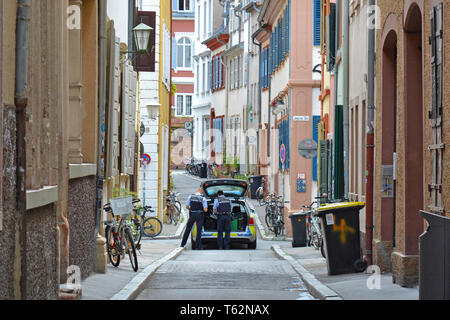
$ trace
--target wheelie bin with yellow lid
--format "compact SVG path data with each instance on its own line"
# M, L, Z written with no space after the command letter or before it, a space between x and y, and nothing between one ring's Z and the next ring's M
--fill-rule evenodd
M321 219L321 222L327 261L328 274L333 275L362 272L366 269L366 264L361 255L359 214L361 209L365 208L365 203L361 202L340 202L320 206L318 210L318 214Z

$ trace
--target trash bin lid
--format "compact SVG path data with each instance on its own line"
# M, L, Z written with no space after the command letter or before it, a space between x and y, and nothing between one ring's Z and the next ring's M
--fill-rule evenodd
M296 213L291 213L293 214L289 215L289 219L290 218L298 216L303 216L307 215L307 212L294 212Z
M324 205L319 207L318 209L319 213L326 213L343 209L347 209L352 208L359 210L360 210L365 207L365 203L363 202L340 202L338 203L333 203Z

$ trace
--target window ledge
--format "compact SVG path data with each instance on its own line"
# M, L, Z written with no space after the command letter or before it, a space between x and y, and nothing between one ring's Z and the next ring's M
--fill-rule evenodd
M26 210L29 210L37 208L46 206L47 205L58 201L58 186L47 186L37 190L28 190L26 193Z
M69 167L70 174L69 177L71 179L83 178L84 177L96 175L97 168L96 164L91 164L86 163L82 164L70 164Z

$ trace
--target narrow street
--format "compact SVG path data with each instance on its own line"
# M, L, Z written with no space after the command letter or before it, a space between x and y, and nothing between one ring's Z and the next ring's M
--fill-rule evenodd
M245 245L234 245L230 251L220 251L211 246L201 251L193 251L189 240L183 253L177 258L162 265L156 273L152 275L142 293L138 296L137 300L275 300L313 300L300 278L287 261L279 259L270 248L277 241L264 241L258 237L258 245L256 250L248 250ZM182 173L177 172L173 174L175 187L175 191L180 193L179 200L184 204L189 194L194 193L200 184L200 179L190 177Z

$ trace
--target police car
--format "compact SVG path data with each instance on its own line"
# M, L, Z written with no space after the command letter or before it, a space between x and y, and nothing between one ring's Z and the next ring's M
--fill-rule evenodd
M212 243L217 244L217 217L213 212L214 201L219 190L223 191L226 198L230 199L232 203L232 226L230 235L231 243L247 244L249 249L256 249L257 243L256 226L254 217L256 213L246 204L246 198L248 187L248 183L242 180L228 179L216 179L203 182L202 187L208 203L208 212L204 214L204 223L202 233L202 244ZM196 237L198 231L195 225L191 234L191 242L194 249Z

